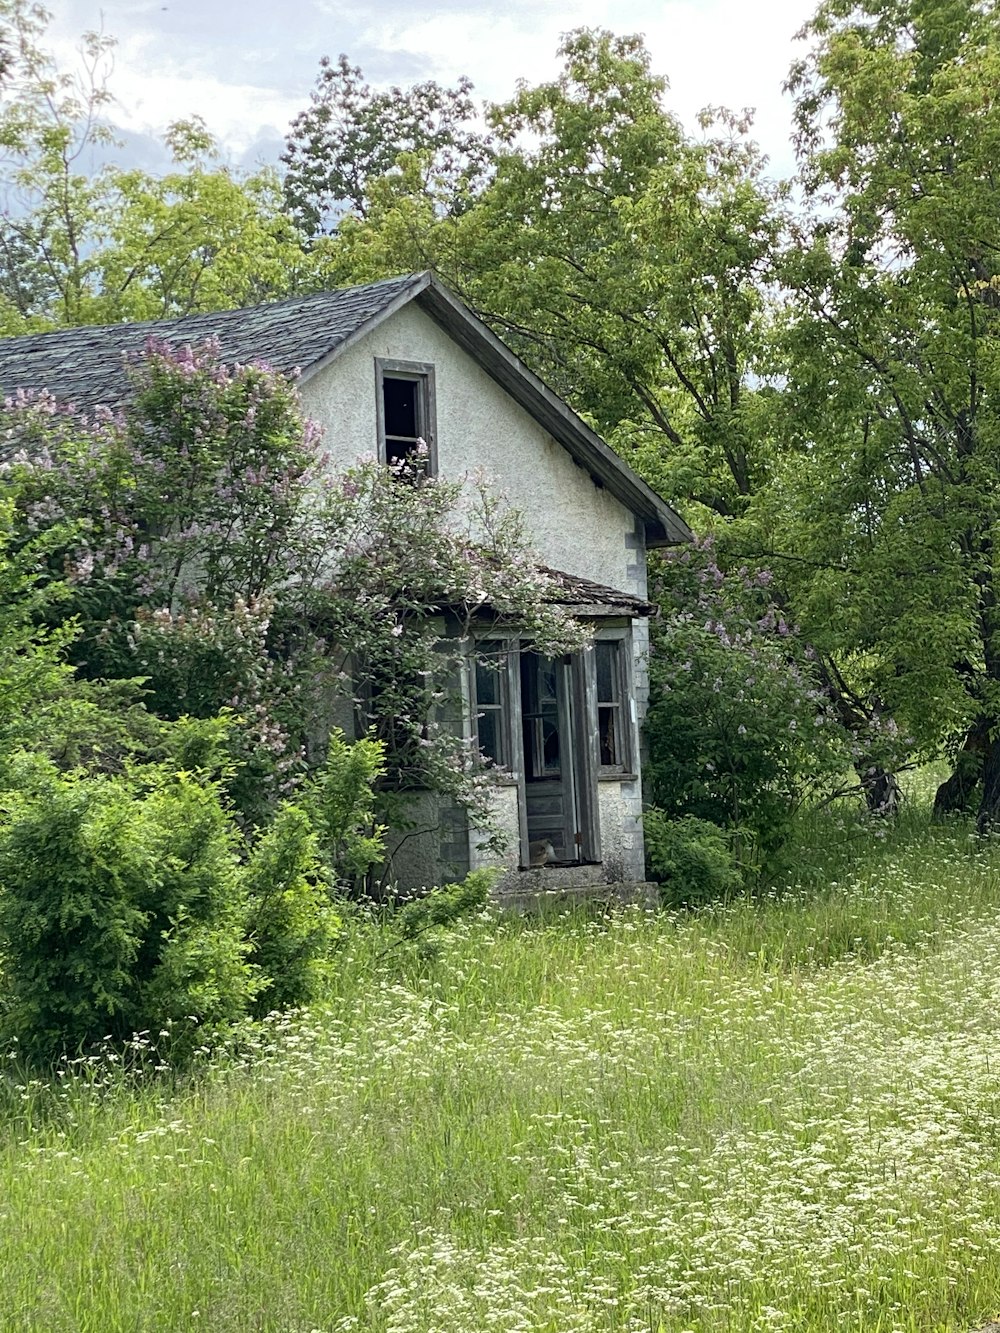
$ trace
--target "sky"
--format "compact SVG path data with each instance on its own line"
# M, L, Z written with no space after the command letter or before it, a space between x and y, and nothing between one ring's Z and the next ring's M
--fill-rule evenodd
M781 90L790 63L805 47L793 37L816 7L810 0L576 0L370 0L47 0L53 13L48 42L63 67L71 65L81 32L98 28L118 40L108 86L116 99L109 116L125 133L124 156L155 170L168 164L156 139L170 121L199 113L236 163L276 162L290 118L307 103L321 56L345 52L373 84L405 84L430 78L451 84L464 74L473 80L476 96L496 102L510 96L518 79L536 83L556 75L560 34L583 25L644 34L656 72L670 79L669 105L694 133L696 113L707 104L756 108L755 132L777 176L791 173L790 100Z

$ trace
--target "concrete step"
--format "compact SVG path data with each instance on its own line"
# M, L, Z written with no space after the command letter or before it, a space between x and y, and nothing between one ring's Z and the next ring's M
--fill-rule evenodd
M494 900L502 909L525 913L559 911L575 906L592 904L607 907L630 905L653 909L659 905L659 885L647 882L619 882L615 883L582 883L533 888L520 883L514 888L504 888L494 893Z
M582 887L601 884L603 880L604 868L600 863L588 864L548 865L543 867L519 870L506 875L500 887L501 891L508 889L515 892L539 892L565 888Z

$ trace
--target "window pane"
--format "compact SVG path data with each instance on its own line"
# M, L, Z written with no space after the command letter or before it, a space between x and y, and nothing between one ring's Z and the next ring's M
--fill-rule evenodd
M488 710L480 714L477 725L479 745L482 753L498 765L504 763L504 756L502 750L502 742L499 710Z
M481 705L491 704L496 705L499 701L499 672L493 665L476 662L476 692L477 702Z
M619 702L618 655L620 647L619 642L599 642L595 645L596 659L597 697L599 703L615 703Z
M500 674L505 664L505 656L499 642L487 641L479 644L477 649L480 660L476 660L476 695L478 703L497 705L501 703L501 681Z
M619 749L617 734L617 722L620 710L616 707L602 707L598 707L598 721L600 752L600 765L605 766L616 766L620 764Z
M386 436L400 436L414 438L420 434L418 400L421 385L419 380L406 380L383 376L384 431Z

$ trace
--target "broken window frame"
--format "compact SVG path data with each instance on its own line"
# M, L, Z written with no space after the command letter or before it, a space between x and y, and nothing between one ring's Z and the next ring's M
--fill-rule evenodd
M435 372L434 364L385 358L375 358L378 457L380 462L387 465L396 460L390 458L390 445L403 445L408 447L392 452L410 457L415 455L418 440L422 439L427 448L427 456L411 458L415 466L419 459L419 471L428 476L436 476L438 471L437 448ZM416 386L416 435L386 435L385 380L399 380L413 382Z

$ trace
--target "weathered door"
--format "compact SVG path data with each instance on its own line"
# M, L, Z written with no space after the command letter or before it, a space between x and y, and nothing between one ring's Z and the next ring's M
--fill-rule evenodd
M586 802L581 802L581 785L586 786L580 751L581 719L577 716L584 703L574 686L577 675L569 658L551 659L529 650L520 653L520 692L524 787L528 848L522 858L524 864L575 863L585 858L590 840L585 835ZM551 843L551 854L544 846Z

